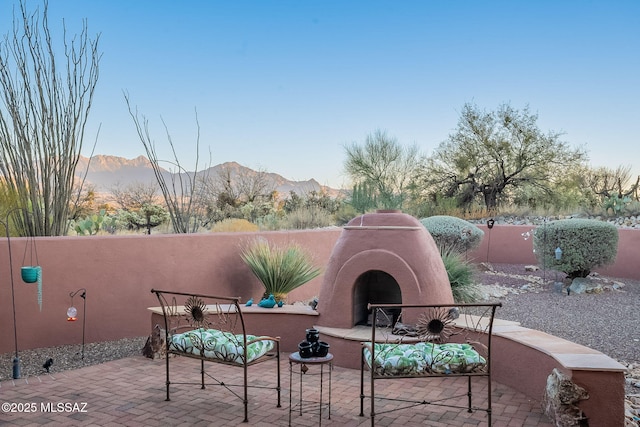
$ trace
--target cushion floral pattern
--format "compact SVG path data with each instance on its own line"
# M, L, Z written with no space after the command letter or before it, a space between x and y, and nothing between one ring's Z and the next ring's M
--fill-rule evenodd
M172 350L205 357L211 359L217 359L232 363L243 364L243 358L244 354L243 347L244 343L242 334L235 335L235 334L214 329L208 329L200 328L171 336L169 348ZM270 340L260 340L248 345L247 350L247 364L259 358L274 348L274 342ZM258 337L253 335L246 335L247 341L250 341Z
M469 344L458 344L454 343L438 344L427 342L422 342L414 344L398 344L376 343L374 347L375 357L374 369L377 375L423 375L431 373L444 374L472 372L486 365L486 360ZM371 343L365 343L364 354L367 365L371 370Z

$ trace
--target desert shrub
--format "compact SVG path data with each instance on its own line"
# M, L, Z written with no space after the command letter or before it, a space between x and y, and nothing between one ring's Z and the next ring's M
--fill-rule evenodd
M320 268L314 266L310 254L301 247L295 244L280 245L258 238L242 249L241 257L253 273L262 283L265 289L265 296L271 294L280 299L293 290L318 276L320 272Z
M358 216L358 212L356 210L352 205L348 204L343 204L339 210L335 214L335 225L339 225L339 226L347 224L351 220L357 216Z
M256 225L244 219L228 218L214 224L211 229L212 232L251 232L258 231L259 227Z
M266 231L270 231L279 230L282 228L282 222L283 216L279 213L273 213L264 216L257 219L256 222L260 230Z
M420 221L429 232L440 249L441 253L454 252L460 253L477 248L480 244L484 235L483 231L473 224L469 222L453 216L438 215L421 219Z
M625 206L623 213L626 216L636 216L640 215L640 202L635 200L633 200Z
M455 198L442 196L438 194L433 194L432 196L427 198L423 197L414 197L407 202L406 212L418 218L423 218L438 215L460 216L464 214L465 209L460 208Z
M335 224L332 214L327 210L317 207L311 206L309 207L302 207L288 213L284 219L282 228L287 229L309 229L325 227Z
M442 259L447 272L453 295L455 301L459 303L469 303L477 301L480 297L480 293L479 286L474 282L475 270L474 266L463 257L460 253L454 252L446 252L442 254Z
M569 278L584 277L588 276L592 269L613 263L617 255L618 237L617 228L612 224L602 221L587 219L564 219L550 222L537 227L534 231L534 249L538 262L542 265L566 273ZM556 251L559 247L561 251L560 259L556 259Z

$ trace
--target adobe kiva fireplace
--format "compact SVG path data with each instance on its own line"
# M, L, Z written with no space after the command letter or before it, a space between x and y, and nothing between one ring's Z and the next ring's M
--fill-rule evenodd
M356 217L345 226L334 247L326 269L319 296L317 327L323 328L336 328L349 329L369 323L367 304L374 303L450 304L454 302L446 271L436 244L424 226L416 218L398 211L378 211ZM407 323L416 319L402 319Z

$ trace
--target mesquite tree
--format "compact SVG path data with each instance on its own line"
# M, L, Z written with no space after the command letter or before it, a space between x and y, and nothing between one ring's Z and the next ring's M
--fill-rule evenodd
M537 125L537 115L530 112L528 107L518 111L507 104L501 105L496 111L486 112L471 104L466 104L463 108L456 131L444 142L438 146L427 162L423 173L427 187L448 197L456 197L462 206L469 205L478 195L482 198L488 211L494 211L510 190L528 186L551 192L551 184L559 177L565 175L581 165L586 158L586 154L581 148L573 148L567 143L560 140L561 134L557 132L544 133Z
M13 15L13 29L0 40L0 85L2 101L0 105L0 174L2 174L4 190L13 195L17 203L14 220L18 233L25 235L53 236L66 234L71 201L73 197L75 172L82 145L86 123L98 77L98 68L101 55L98 51L99 34L93 39L88 36L87 25L84 21L80 34L69 38L64 27L62 50L55 46L49 27L47 16L47 1L33 13L28 12L25 4L21 1L18 13ZM56 56L61 52L62 61Z

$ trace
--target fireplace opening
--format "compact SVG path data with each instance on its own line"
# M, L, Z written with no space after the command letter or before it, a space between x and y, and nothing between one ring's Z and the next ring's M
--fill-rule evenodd
M371 313L368 309L367 304L395 304L402 303L402 295L400 287L394 277L384 271L376 270L369 270L358 277L355 282L353 298L353 313L354 325L372 325ZM379 318L377 323L381 326L390 326L394 324L397 319L398 314L391 311L383 313L384 319Z

